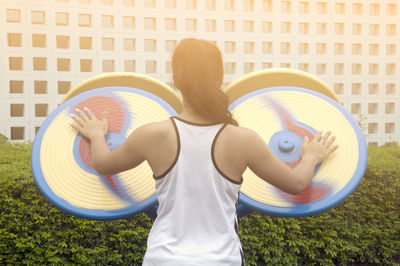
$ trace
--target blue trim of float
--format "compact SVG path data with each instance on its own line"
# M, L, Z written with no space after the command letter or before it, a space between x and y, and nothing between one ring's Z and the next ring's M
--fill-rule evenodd
M56 195L48 185L43 175L40 162L40 149L45 132L54 119L63 111L67 108L76 104L89 97L103 95L108 96L113 93L113 91L134 93L148 98L158 103L172 116L176 116L177 112L166 102L157 96L146 91L135 88L125 87L104 87L84 92L70 99L61 105L48 116L42 124L34 140L32 150L31 161L34 178L39 189L57 208L74 215L82 218L94 220L111 220L123 218L137 214L145 210L150 208L157 203L157 195L155 194L137 205L131 206L121 209L108 211L99 209L91 210L80 208L73 205Z
M253 209L243 206L243 204L238 204L237 211L237 217L240 218L241 218L250 214L253 212Z
M297 87L281 86L276 87L264 88L249 93L237 99L229 107L230 112L236 107L247 100L265 93L280 91L293 91L307 93L320 98L331 104L342 113L352 127L356 135L358 142L359 156L356 169L352 177L346 185L337 193L324 198L316 202L308 204L295 205L292 207L280 207L264 204L255 200L240 192L240 198L239 203L246 207L262 213L274 216L287 217L297 217L313 215L327 210L340 203L352 193L361 181L365 172L367 163L368 155L366 140L357 122L342 106L332 99L325 95L318 92L307 89Z

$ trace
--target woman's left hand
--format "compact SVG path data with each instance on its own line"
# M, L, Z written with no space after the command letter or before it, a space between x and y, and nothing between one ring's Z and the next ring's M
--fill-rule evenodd
M84 109L87 114L78 109L75 111L80 115L78 116L71 114L72 119L76 122L75 124L71 123L71 126L81 133L84 136L89 139L93 136L97 134L101 134L106 135L108 131L108 124L107 113L105 110L102 115L102 120L97 119L95 115L92 111L85 107Z

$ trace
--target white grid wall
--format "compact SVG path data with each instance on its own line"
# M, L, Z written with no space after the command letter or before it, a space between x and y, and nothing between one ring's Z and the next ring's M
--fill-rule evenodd
M285 0L79 0L1 0L0 5L0 133L15 141L31 141L46 116L53 111L69 89L84 79L105 72L131 71L148 75L172 85L171 64L171 53L177 41L189 36L214 41L222 51L225 64L225 84L251 71L274 67L285 67L303 70L317 76L334 88L345 108L361 123L369 143L381 145L393 141L400 141L400 3L396 0L355 0L351 1L337 0L315 1Z

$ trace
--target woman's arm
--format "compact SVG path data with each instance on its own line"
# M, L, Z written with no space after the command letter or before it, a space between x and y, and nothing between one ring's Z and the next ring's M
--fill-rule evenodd
M80 110L76 110L79 116L70 115L76 123L70 125L80 132L84 137L88 138L91 144L90 153L93 166L98 173L105 176L114 174L131 169L141 164L146 158L146 145L150 136L149 127L145 125L137 129L128 137L124 143L114 150L110 151L105 140L105 136L108 131L108 125L107 114L103 113L102 120L98 120L95 116L89 109L85 108L86 114Z
M251 130L247 130L245 139L246 147L245 155L247 160L248 167L258 176L267 182L286 192L293 194L297 194L303 191L311 181L314 174L314 170L316 165L321 162L337 149L338 145L331 147L335 139L334 137L330 137L330 132L329 132L322 136L322 132L318 132L316 136L310 141L306 138L301 149L302 158L300 162L292 169L273 155L264 140L255 132Z

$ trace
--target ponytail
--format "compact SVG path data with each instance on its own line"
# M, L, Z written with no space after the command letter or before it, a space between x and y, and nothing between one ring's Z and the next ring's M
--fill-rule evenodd
M210 42L203 40L189 38L180 41L174 51L172 59L173 77L175 86L182 94L185 99L195 111L203 117L216 122L238 125L237 121L233 119L232 113L228 111L229 101L226 95L221 89L223 78L223 65L221 53L217 46Z

